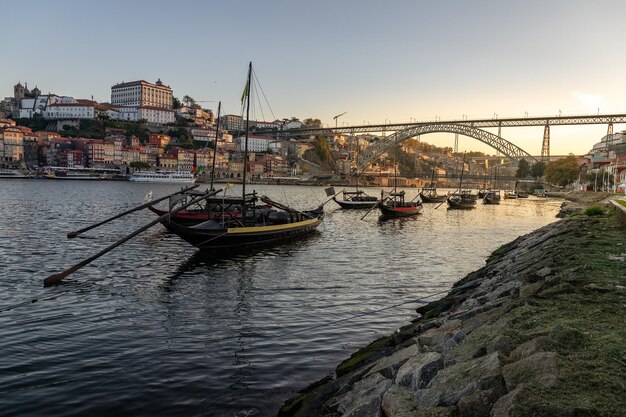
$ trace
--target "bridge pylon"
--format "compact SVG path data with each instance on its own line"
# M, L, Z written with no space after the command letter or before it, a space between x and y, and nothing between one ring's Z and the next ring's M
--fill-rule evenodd
M550 156L550 128L548 123L546 123L544 130L543 140L542 147L541 156L541 160L544 162L549 162Z

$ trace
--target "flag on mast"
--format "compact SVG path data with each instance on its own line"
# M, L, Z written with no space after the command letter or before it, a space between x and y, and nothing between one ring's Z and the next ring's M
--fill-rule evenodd
M246 81L246 84L242 93L241 100L242 106L244 102L247 96L248 98L249 94L249 81L250 80Z

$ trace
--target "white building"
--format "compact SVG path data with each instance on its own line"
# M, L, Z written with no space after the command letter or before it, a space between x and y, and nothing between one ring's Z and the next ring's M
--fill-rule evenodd
M248 135L248 152L266 152L270 150L270 144L275 141L274 139L262 136L258 136ZM245 152L245 135L238 138L240 142L240 150Z
M96 103L88 100L79 100L78 102L72 103L58 103L48 104L48 105L44 113L44 118L49 119L96 119Z
M173 105L173 93L171 88L163 84L160 79L154 84L150 83L144 80L120 83L111 87L111 104L115 106L130 106L134 107L149 106L168 109L172 109Z
M139 106L137 109L137 116L138 120L145 119L148 123L165 124L170 123L174 123L175 119L175 111L170 109L152 106Z
M138 121L138 111L137 107L115 106L111 106L107 113L112 120L134 121Z

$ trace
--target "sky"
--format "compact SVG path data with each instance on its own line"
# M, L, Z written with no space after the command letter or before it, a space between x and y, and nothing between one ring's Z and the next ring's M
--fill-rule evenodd
M0 61L0 98L13 95L13 85L20 81L45 92L110 102L110 87L119 82L143 79L154 82L158 79L171 86L176 97L188 95L215 111L220 100L226 114L241 114L240 100L248 64L251 60L265 99L254 110L255 119L318 118L326 125L335 126L333 116L347 112L337 120L338 126L454 119L559 115L626 113L624 29L620 18L626 15L626 1L541 0L511 1L447 1L295 0L151 1L33 0L26 2L0 0L4 39ZM607 132L607 126L551 127L551 154L584 154ZM533 155L540 155L544 128L503 128L502 136ZM453 134L423 135L422 140L440 146L453 146ZM460 149L496 152L474 139L460 137ZM615 132L626 128L616 124Z

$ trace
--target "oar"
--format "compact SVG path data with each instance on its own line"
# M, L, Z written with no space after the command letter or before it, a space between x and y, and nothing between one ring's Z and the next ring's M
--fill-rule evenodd
M342 190L336 193L321 205L321 206L325 206L325 205L336 197L336 196L346 190L344 189L342 189Z
M111 221L124 216L133 212L146 208L175 195L183 193L196 188L200 186L200 184L197 184L190 187L181 190L177 192L143 204L134 208L121 213L100 222L76 231L70 232L67 234L67 238L74 238L83 233L87 231L100 226Z
M160 217L121 239L94 255L82 261L68 269L60 273L51 275L44 279L44 286L49 286L59 283L64 278L80 269L118 246L134 237L160 222L168 219L171 215L192 205L199 201L205 200L215 195L221 191L221 189L210 192L200 197L189 203L185 204L178 208L161 216Z
M436 207L434 208L437 209L446 202L450 195L449 191L447 197L447 198ZM456 191L455 192L456 194ZM453 194L454 196L454 193Z
M379 206L384 200L382 199L380 200L378 200L375 205L370 208L366 214L361 217L361 220L363 220L368 214Z

